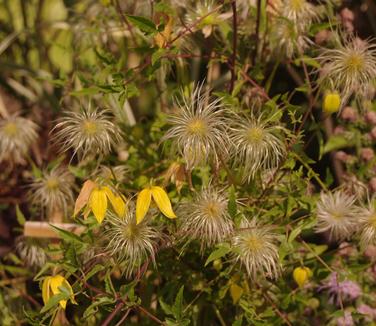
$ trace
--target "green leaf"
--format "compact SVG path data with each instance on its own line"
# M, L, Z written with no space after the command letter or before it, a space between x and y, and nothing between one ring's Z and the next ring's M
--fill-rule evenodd
M49 224L52 228L56 230L59 236L65 241L70 242L72 241L83 244L85 243L80 237L73 233L59 228L51 224Z
M135 26L137 27L143 32L147 34L151 34L156 32L158 31L155 24L153 22L146 18L141 16L127 15L126 14L127 19Z
M41 309L40 313L44 313L46 312L57 305L61 300L68 300L70 297L69 293L63 292L61 292L51 297L45 306Z
M183 300L184 284L179 290L179 291L175 299L175 302L173 307L172 308L173 314L174 312L174 317L178 320L180 320L182 316Z
M231 250L232 249L228 246L230 245L221 245L220 247L211 253L205 263L205 267L206 266L211 262L224 256L230 252Z
M173 310L172 312L172 307L163 301L161 297L159 300L159 302L163 311L168 315L174 315Z
M107 297L100 297L89 306L87 308L84 312L83 314L83 318L87 318L94 314L98 311L98 307L100 306L107 305L112 305L115 303L115 299L114 299Z
M236 199L235 190L234 186L231 186L229 190L228 209L229 215L233 218L235 218L237 213L237 208Z
M105 270L105 266L98 264L94 266L85 276L85 281L86 281L96 274L97 273L103 270L104 268Z
M321 156L329 152L343 148L350 147L354 144L353 140L347 138L342 135L332 135L328 140L321 150Z
M20 205L16 205L16 215L18 223L23 226L25 224L26 220L24 215L20 209L19 206Z

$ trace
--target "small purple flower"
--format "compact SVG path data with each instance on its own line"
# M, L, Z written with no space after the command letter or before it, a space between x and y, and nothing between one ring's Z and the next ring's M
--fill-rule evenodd
M365 304L360 304L357 308L357 312L358 312L361 314L366 316L366 320L369 321L376 320L376 309L369 306Z
M325 283L325 284L319 287L319 290L326 290L330 297L330 303L336 303L336 305L340 305L340 300L347 301L353 301L361 295L361 289L359 285L353 281L347 280L341 282L337 280L339 279L336 272L330 274L329 279Z

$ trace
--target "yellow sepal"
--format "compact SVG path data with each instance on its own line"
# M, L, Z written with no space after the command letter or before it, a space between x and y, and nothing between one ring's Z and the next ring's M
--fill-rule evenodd
M125 198L121 195L115 195L109 187L102 187L105 189L106 193L107 196L110 201L114 211L120 217L124 216L124 215L126 211L126 201L122 198Z
M151 188L145 188L139 193L137 197L136 208L136 223L139 224L144 218L150 206L151 200Z
M341 99L339 94L337 93L329 93L325 95L323 105L323 111L330 114L338 111L341 105Z
M157 186L153 186L152 188L151 186L151 193L156 204L161 212L167 217L171 219L176 218L176 216L172 209L171 202L167 194L163 188Z
M304 285L312 274L311 270L307 267L298 267L294 269L293 273L293 277L295 281L298 285L299 287L303 287Z
M50 298L50 284L51 276L47 276L43 281L42 286L42 298L45 305L46 305Z
M90 206L93 213L95 217L99 224L101 224L105 216L107 208L107 198L106 191L103 186L103 188L95 188L92 192L90 198Z

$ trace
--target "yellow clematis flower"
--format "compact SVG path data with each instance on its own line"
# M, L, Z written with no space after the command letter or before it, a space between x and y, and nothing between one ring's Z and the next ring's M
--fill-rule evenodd
M341 105L341 99L339 94L335 92L331 93L327 93L324 98L323 105L323 111L330 114L338 111Z
M76 303L74 299L74 294L72 289L69 283L64 277L60 275L55 275L57 276L50 276L46 277L43 281L42 288L42 298L45 305L46 305L52 296L63 292L59 289L62 287L66 289L70 294L70 298L71 302L76 304ZM67 300L60 300L59 302L60 306L64 309L66 308Z
M122 195L114 194L110 188L106 186L100 186L93 182L89 180L84 183L84 184L80 193L76 201L75 207L74 216L85 206L84 217L86 218L91 211L92 211L98 223L102 223L108 208L108 200L109 200L115 213L120 217L124 215L126 211L126 198Z
M152 197L161 212L167 217L171 219L176 218L176 216L172 209L171 202L167 194L163 188L156 186L152 186L142 190L137 196L136 209L136 221L138 225L144 218L146 214L149 209Z
M293 274L293 278L300 288L304 286L304 285L307 281L312 275L312 271L307 267L302 266L304 267L298 267L294 269Z

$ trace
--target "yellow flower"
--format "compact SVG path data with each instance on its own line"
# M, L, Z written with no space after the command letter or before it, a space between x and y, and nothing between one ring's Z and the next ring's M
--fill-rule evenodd
M44 304L46 305L52 296L62 293L67 292L70 294L70 299L72 303L76 303L74 299L74 294L72 289L69 283L64 277L60 275L55 275L57 276L50 276L46 277L43 281L42 288L42 296ZM60 306L64 309L66 308L67 300L60 300L59 302ZM61 288L63 288L67 291L62 291Z
M137 224L141 222L144 218L146 214L149 209L152 197L161 212L167 217L171 219L176 218L176 216L172 209L171 203L169 198L167 194L161 187L156 186L152 186L142 190L138 195L136 205L136 218Z
M126 201L123 195L115 195L109 187L105 186L102 187L93 182L89 180L84 183L84 184L80 193L76 201L74 213L75 216L85 205L86 207L84 214L85 219L91 210L98 222L98 223L102 223L106 213L108 206L108 200L109 200L115 213L121 217L125 214L126 210Z
M298 285L299 287L303 287L304 285L307 281L312 275L312 271L307 267L303 267L305 266L301 267L298 267L294 269L293 273L293 277L295 281Z
M323 111L330 114L338 111L341 105L341 99L339 94L335 92L331 93L329 93L325 95L323 105Z

